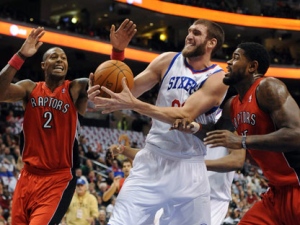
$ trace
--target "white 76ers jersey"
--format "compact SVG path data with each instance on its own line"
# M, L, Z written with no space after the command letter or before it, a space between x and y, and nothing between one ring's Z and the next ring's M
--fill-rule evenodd
M222 70L222 68L215 64L203 70L197 71L190 67L180 52L173 59L167 71L162 80L156 103L157 106L164 107L182 107L190 95L191 95L202 87L208 77ZM157 150L162 154L173 157L185 159L191 159L197 156L203 157L206 153L206 148L202 141L193 135L174 130L169 130L171 125L157 120L153 119L152 126L147 136L146 143L152 145L153 148ZM218 107L216 107L207 112L197 117L195 121L205 124L212 122L214 123Z

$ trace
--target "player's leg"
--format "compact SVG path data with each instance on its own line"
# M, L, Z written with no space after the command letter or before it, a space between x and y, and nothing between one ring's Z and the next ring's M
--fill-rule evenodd
M157 211L161 208L160 206L164 200L163 189L160 184L164 176L163 172L160 168L159 162L161 161L158 156L153 155L150 151L143 149L136 155L133 168L131 169L129 177L127 177L121 190L117 198L116 203L108 224L111 225L136 225L153 224L154 218Z
M170 205L166 209L164 206L164 211L160 218L159 225L167 225L180 224L197 225L202 224L209 225L211 224L210 205L210 196L200 196L188 202L182 202L181 204L175 205Z
M20 178L18 180L13 196L11 217L12 219L12 225L26 225L29 223L29 219L26 213L25 214L26 210L25 207L28 201L29 201L29 197L26 193L27 188L30 187L30 183L28 179L28 174L27 176L26 171L22 170L20 174Z
M280 187L275 190L274 189L275 194L274 197L275 201L274 207L276 211L274 212L281 217L278 219L286 224L293 225L299 225L300 217L300 190L299 186L283 186L285 187Z
M204 224L209 225L211 224L210 203L210 188L207 175L206 166L203 159L203 161L199 159L200 162L192 162L183 160L172 164L170 160L169 164L172 166L171 175L171 179L168 180L169 184L166 194L170 194L170 199L166 206L164 206L164 212L160 219L160 225L186 224L191 225L195 225Z
M280 224L278 222L279 220L277 216L274 212L275 208L274 207L274 196L273 192L270 189L262 196L262 200L257 202L248 210L239 223L239 225L258 225L256 224L263 225L276 225Z
M76 179L75 172L72 176L70 172L66 174L56 174L49 176L44 176L43 179L40 178L35 181L36 189L34 194L32 197L32 204L31 208L32 212L30 216L30 225L39 225L44 224L55 225L60 223L62 219L68 208L74 193L76 186Z
M218 200L213 198L211 198L211 225L221 225L224 220L225 217L228 211L229 202L227 201Z

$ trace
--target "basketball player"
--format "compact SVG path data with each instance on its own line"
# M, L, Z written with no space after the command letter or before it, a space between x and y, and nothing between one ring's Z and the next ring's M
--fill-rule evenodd
M21 136L22 144L22 158L24 165L14 192L12 210L12 225L28 224L32 225L49 224L58 224L67 210L76 186L75 169L78 165L78 148L77 136L78 117L77 113L85 114L88 99L87 90L89 78L83 78L70 81L65 79L68 69L68 61L65 52L59 47L50 48L43 56L41 67L44 72L45 82L34 82L30 80L23 80L16 83L12 83L13 78L24 62L26 58L33 56L43 44L40 40L46 32L42 26L32 30L20 49L0 72L0 85L1 91L0 102L13 102L22 100L25 110L23 126L23 132ZM131 41L131 34L134 34L135 27L130 20L125 21L116 32L113 27L110 34L117 38L112 44L120 42L119 37L126 37L122 42ZM128 29L124 29L126 25Z
M238 93L236 96L226 101L221 119L231 121L238 134L234 134L226 130L217 130L206 133L208 135L204 140L206 145L217 146L224 146L230 148L237 149L242 147L246 149L262 170L269 183L269 190L262 196L262 200L255 203L253 207L245 214L239 223L241 225L252 225L256 224L265 225L285 225L283 224L295 225L299 224L300 218L300 201L299 197L300 193L299 174L300 166L299 162L300 158L300 121L299 108L297 104L290 94L286 87L280 80L270 77L265 78L264 76L269 67L269 56L267 51L262 45L250 42L238 44L236 51L233 52L232 59L227 62L228 66L228 72L223 80L224 84L234 86Z
M229 204L231 200L231 186L233 181L235 170L241 169L244 163L246 155L246 151L242 149L238 150L232 150L221 146L213 148L207 146L207 154L205 157L205 163L207 167L208 173L208 178L210 186L211 214L211 225L221 225L228 211ZM122 154L129 158L133 160L139 149L128 146L118 145L113 145L109 148L112 153L112 157ZM156 218L154 224L158 225L160 220L156 219L164 212L160 211L156 214ZM176 120L176 123L183 123L183 120ZM193 132L189 129L184 132ZM218 113L217 118L220 117L221 113Z
M235 170L242 168L245 160L246 153L243 149L234 151L221 146L213 148L212 149L207 145L207 154L205 157L205 161L208 171L208 177L210 185L211 214L211 225L220 225L223 221L228 211L229 202L231 201L231 186L234 176ZM129 140L126 135L121 135L119 138L119 143L126 142L125 146L121 145L113 145L109 148L113 155L118 156L122 151L122 155L124 155L132 160L140 149L130 147ZM159 218L162 214L164 210L159 210L156 214L154 222L155 225L159 225ZM221 116L221 110L217 115L216 120ZM122 46L122 49L124 49L128 46ZM193 131L187 130L184 132L191 132ZM178 123L182 122L181 120L177 120Z
M226 93L227 87L222 82L225 72L217 65L211 63L211 56L221 47L224 40L224 31L218 24L205 20L197 20L189 27L184 49L180 53L172 52L163 53L153 60L145 70L134 78L134 87L131 92L126 85L125 79L123 79L123 91L119 93L114 93L105 88L100 89L111 95L111 98L101 98L95 97L100 91L98 86L90 87L88 91L90 100L94 101L96 107L103 108L103 114L123 109L132 109L153 119L152 127L147 137L145 147L136 155L131 172L118 196L114 211L108 224L114 225L151 224L156 213L160 208L164 208L164 213L160 220L160 224L187 224L191 225L210 224L210 191L204 159L206 148L201 140L191 135L178 131L169 131L170 126L175 119L188 117L199 122L206 123L214 121L216 112ZM136 99L142 94L158 84L161 83L156 105L149 104Z

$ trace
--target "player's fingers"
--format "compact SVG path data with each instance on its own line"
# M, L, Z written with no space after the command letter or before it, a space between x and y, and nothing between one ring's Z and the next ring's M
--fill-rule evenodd
M171 127L173 129L177 129L178 128L181 121L179 120L181 119L176 119L173 123Z
M222 140L215 138L214 139L210 139L209 141L209 139L205 139L203 143L205 144L203 145L208 145L212 147L220 146L223 145L222 142L223 144Z
M128 37L129 35L130 39L136 34L137 30L138 29L134 29L128 32Z
M35 31L39 28L35 29L36 28L32 29L29 35L28 36L28 37L32 37L33 36L35 32Z
M101 86L101 90L102 90L108 94L112 97L115 96L115 93L110 90L104 86Z
M223 144L225 139L224 138L224 134L222 133L216 134L216 133L214 134L210 134L206 136L203 140L205 145L211 144L215 146L217 144Z
M113 24L110 29L110 34L111 34L115 33L115 25Z
M99 88L100 90L100 86L99 85L95 85L93 86L89 86L88 90L87 91L88 94L92 94L97 91L97 94L101 93L100 92Z
M215 131L211 131L207 132L207 136L210 136L216 134L222 134L225 132L222 130L213 130Z
M37 34L37 39L39 39L43 37L46 32L45 33L43 26L39 31L38 36Z
M108 114L111 113L115 111L118 111L116 110L104 110L100 113L104 114Z
M123 90L129 90L129 89L127 85L127 80L126 82L127 78L125 77L123 77L122 80L122 84Z
M93 101L96 96L100 94L100 91L99 90L95 91L89 94L88 92L88 99L92 101Z
M95 74L91 73L89 75L89 81L88 85L89 83L89 88L93 86L94 80L94 75Z
M39 49L43 44L43 42L38 42L36 45L36 49Z
M128 25L129 20L127 17L121 24L119 28L120 29L126 29L127 23Z
M131 29L131 28L133 25L134 24L133 21L129 20L126 25L127 28L130 29Z
M104 107L102 108L108 107L112 105L111 99L109 98L107 98L99 97L98 96L94 98L94 102L95 106L99 106Z

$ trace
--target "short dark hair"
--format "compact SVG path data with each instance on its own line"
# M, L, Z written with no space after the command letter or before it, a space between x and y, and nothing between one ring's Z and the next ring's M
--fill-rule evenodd
M122 163L122 168L125 162L129 162L131 165L132 167L132 160L128 158L127 158L123 160Z
M62 48L58 47L51 47L53 48L49 48L43 55L43 59L42 57L43 63L45 61L49 54L50 50L57 48L62 50L64 53L64 50Z
M239 48L240 48L244 50L244 54L248 60L249 59L250 61L254 61L254 60L258 62L258 66L257 70L259 73L264 75L267 71L270 65L270 57L265 47L262 45L258 43L254 42L243 42L245 43L241 43L236 47Z
M195 25L200 24L201 24L207 27L207 38L208 40L214 38L217 40L217 44L213 50L212 52L212 56L220 49L221 49L225 39L225 33L222 27L218 24L209 20L203 19L199 19L194 22Z

